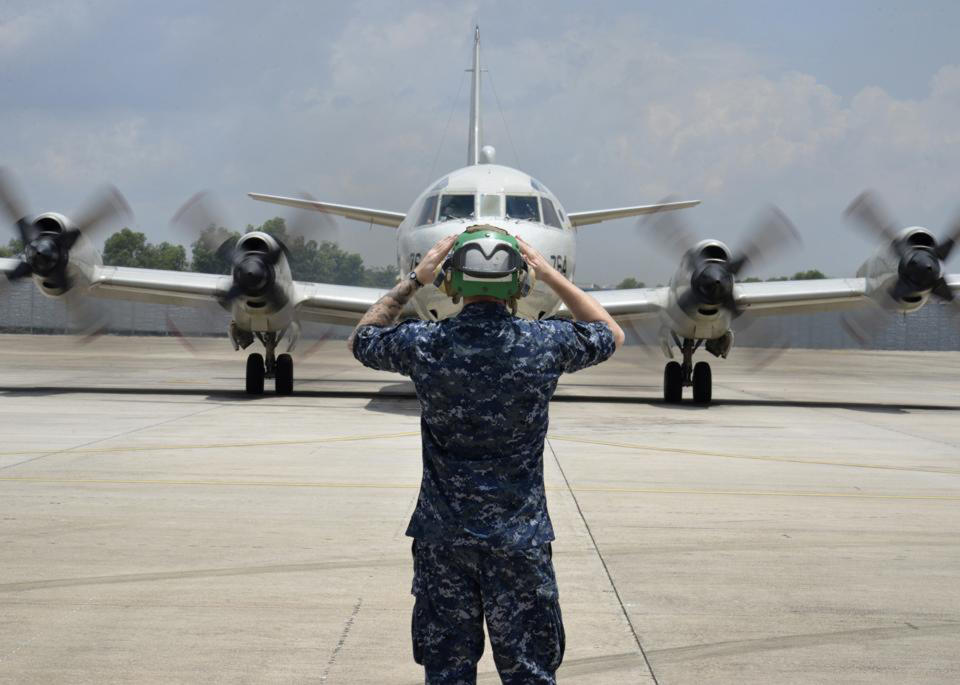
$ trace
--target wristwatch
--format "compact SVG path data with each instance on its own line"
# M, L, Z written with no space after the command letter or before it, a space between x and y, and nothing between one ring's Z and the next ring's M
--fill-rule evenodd
M416 288L421 288L424 284L417 279L416 270L412 270L408 273L407 278L414 283Z

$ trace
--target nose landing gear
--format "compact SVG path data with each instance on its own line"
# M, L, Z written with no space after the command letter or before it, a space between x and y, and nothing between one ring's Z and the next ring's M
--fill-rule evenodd
M293 390L293 361L290 354L275 355L276 346L282 337L282 333L270 332L256 332L256 336L265 346L266 356L254 352L248 356L246 366L246 393L254 395L261 395L264 391L265 379L271 378L275 380L275 387L277 395L290 395Z
M683 387L693 387L693 401L698 404L709 404L712 399L712 372L709 364L703 361L693 364L693 354L701 345L704 341L684 338L682 342L677 341L683 354L683 362L671 361L667 363L664 370L663 385L663 398L666 403L675 404L682 402Z

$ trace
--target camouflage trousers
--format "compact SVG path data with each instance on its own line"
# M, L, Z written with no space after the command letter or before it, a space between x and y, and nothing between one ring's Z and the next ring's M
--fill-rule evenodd
M424 666L427 685L475 684L476 666L484 651L483 621L485 617L496 666L503 684L555 684L555 672L563 658L565 641L550 544L523 550L490 550L447 546L413 540L414 567L413 592L415 599L412 621L413 651L415 662Z

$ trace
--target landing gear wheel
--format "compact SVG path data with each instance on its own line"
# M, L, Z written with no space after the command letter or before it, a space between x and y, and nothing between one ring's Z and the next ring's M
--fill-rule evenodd
M664 370L663 387L663 393L664 401L668 403L680 403L682 398L683 378L682 367L677 361L672 361L667 363Z
M246 393L254 395L261 395L264 391L264 387L265 369L263 356L258 353L252 353L247 357L246 372Z
M695 403L702 404L710 404L712 397L712 374L711 369L708 363L701 361L696 364L693 371L693 399Z
M291 355L287 354L281 354L276 358L275 381L276 394L281 395L288 395L292 393L293 389L293 361Z

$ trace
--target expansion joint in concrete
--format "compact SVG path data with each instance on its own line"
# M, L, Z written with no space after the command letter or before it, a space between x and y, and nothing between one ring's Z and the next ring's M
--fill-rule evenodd
M656 675L627 610L618 589L589 524L586 519L582 509L556 453L549 439L545 442L550 449L556 464L563 478L567 490L573 500L579 515L605 573L623 616L630 630L639 651L643 659L654 685L659 685Z

